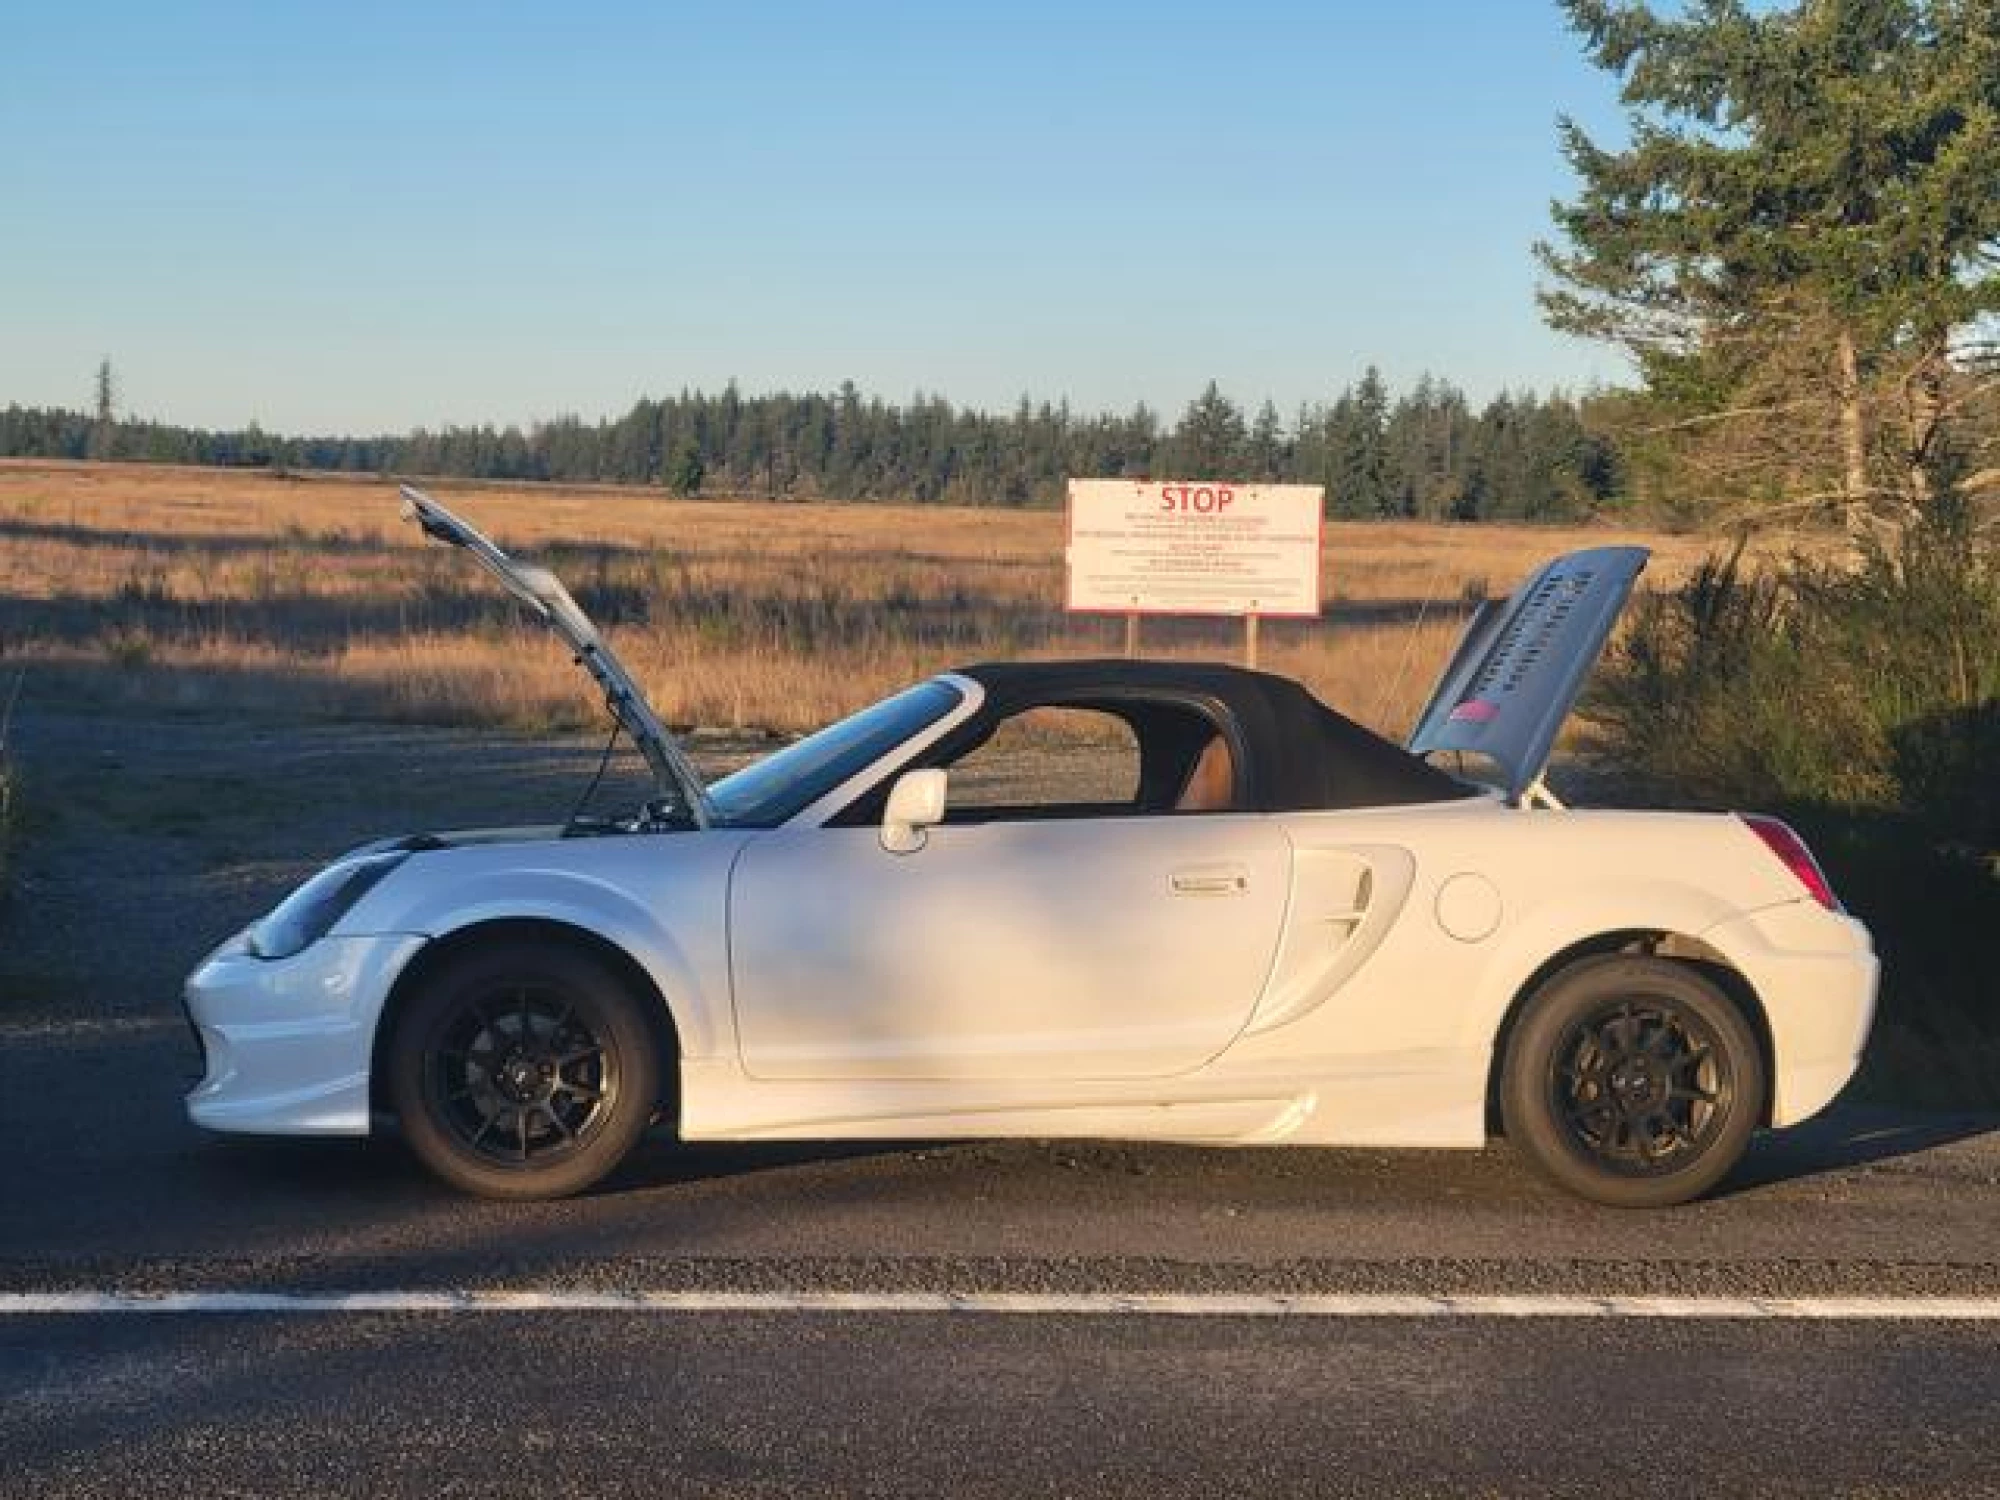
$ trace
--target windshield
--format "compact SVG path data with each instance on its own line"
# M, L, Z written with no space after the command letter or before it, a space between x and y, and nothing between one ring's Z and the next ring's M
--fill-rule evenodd
M930 680L877 703L715 783L707 791L723 825L741 827L773 827L797 814L906 740L940 720L963 702L959 691L944 681Z

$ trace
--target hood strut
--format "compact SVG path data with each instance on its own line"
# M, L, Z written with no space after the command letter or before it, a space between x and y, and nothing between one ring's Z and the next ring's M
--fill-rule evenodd
M546 568L516 562L473 527L421 491L405 484L401 488L404 518L414 520L428 537L464 549L512 594L548 624L603 691L607 706L640 750L662 792L701 829L713 825L716 813L699 775L629 673L558 578Z

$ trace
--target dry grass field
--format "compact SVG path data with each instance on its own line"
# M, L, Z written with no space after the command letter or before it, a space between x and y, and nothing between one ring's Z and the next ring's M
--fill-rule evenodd
M595 722L598 710L557 644L465 559L424 540L400 518L394 485L382 481L156 467L0 462L0 671L43 689L144 705L539 728ZM1063 612L1063 516L1044 512L672 500L647 491L445 483L436 492L510 548L552 564L610 636L671 722L791 731L817 726L921 674L974 659L1118 652L1123 622ZM1700 540L1613 530L1383 523L1329 525L1325 545L1326 612L1319 622L1266 622L1262 664L1299 678L1358 718L1394 733L1405 729L1474 599L1507 590L1533 563L1565 547L1627 539L1654 546L1653 584L1680 577L1705 551ZM1238 658L1241 626L1223 621L1147 621L1145 654Z

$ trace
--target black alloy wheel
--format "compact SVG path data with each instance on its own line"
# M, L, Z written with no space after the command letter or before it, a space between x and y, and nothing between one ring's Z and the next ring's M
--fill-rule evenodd
M1546 1176L1589 1199L1616 1206L1647 1207L1681 1203L1711 1189L1739 1159L1764 1112L1767 1072L1755 1036L1734 1001L1694 965L1648 957L1622 957L1585 962L1556 976L1532 998L1514 1030L1504 1065L1500 1101L1507 1135Z
M427 1167L451 1184L485 1196L518 1199L562 1197L592 1185L620 1161L641 1136L658 1106L661 1059L638 997L610 967L581 948L513 939L465 951L428 976L398 1018L388 1059L390 1094L409 1144Z
M1545 1079L1550 1113L1562 1122L1571 1145L1612 1172L1634 1176L1656 1176L1674 1172L1701 1154L1728 1116L1736 1085L1727 1055L1713 1029L1694 1013L1669 1004L1621 997L1608 1000L1570 1022L1549 1058Z
M425 1053L424 1089L429 1110L466 1150L504 1167L542 1165L580 1151L613 1114L621 1081L615 1056L559 990L541 984L518 983L465 993L443 1019Z

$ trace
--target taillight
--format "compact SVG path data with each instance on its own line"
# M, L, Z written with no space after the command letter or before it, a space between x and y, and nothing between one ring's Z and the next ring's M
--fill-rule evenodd
M1782 820L1764 815L1738 813L1737 818L1760 838L1816 901L1828 910L1838 912L1844 910L1819 864L1799 835Z

